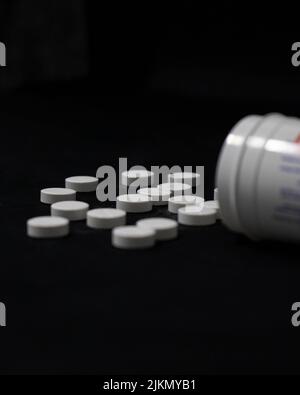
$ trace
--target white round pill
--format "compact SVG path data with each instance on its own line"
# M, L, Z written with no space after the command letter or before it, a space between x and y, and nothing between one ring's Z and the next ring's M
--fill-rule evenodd
M54 216L58 216L66 218L70 220L71 221L83 220L86 218L87 212L89 208L89 204L79 201L62 201L64 202L60 202L52 204L51 209L51 215Z
M133 182L138 180L142 183L141 184L145 186L150 185L154 177L154 173L150 171L141 169L141 170L135 169L137 170L131 170L123 172L121 177L122 181L122 185L128 186Z
M169 190L170 191L172 195L181 196L179 195L190 194L192 193L192 186L187 184L180 183L174 182L168 182L170 183L165 183L158 185L158 187L160 190L167 191Z
M216 212L217 219L220 219L220 210L218 201L214 200L210 200L212 201L205 201L204 206L206 208L214 209Z
M72 177L66 178L65 183L66 188L70 188L78 192L91 192L96 191L99 182L98 178L93 177L89 176L76 176Z
M168 240L175 239L178 235L178 222L171 219L165 218L146 218L148 219L143 219L138 221L136 225L139 227L145 228L147 229L151 229L155 232L156 236L156 240Z
M215 188L214 191L214 200L217 201L218 201L218 188Z
M111 229L115 227L125 225L126 221L126 212L122 210L111 208L98 208L100 209L95 209L88 211L87 216L87 226L97 229Z
M169 182L176 183L183 183L187 184L191 186L196 186L200 185L201 180L200 179L200 174L191 172L175 172L168 175Z
M112 243L114 247L125 249L140 249L153 247L155 243L155 233L153 230L140 227L136 226L120 226L122 227L117 227L113 229L112 234Z
M69 234L69 221L65 218L50 216L45 216L41 217L30 218L27 222L27 235L34 238L56 238L63 237Z
M175 196L170 198L168 202L168 210L172 213L177 214L178 210L183 207L190 205L195 205L200 207L198 208L202 208L204 204L204 199L200 197L192 195L183 195L179 196Z
M76 200L76 191L72 189L66 188L49 188L45 189L42 189L40 193L40 199L42 203L51 204L61 201L74 200Z
M157 187L154 187L150 188L142 188L138 190L138 194L148 197L155 206L163 205L167 205L172 193L169 189L161 189Z
M148 212L152 210L152 203L149 197L139 194L128 194L126 195L121 195L117 197L116 208L131 213L137 213Z
M186 206L184 207L179 209L178 212L178 222L181 224L192 226L198 226L211 225L215 223L216 221L216 210L208 208L203 207L205 208L200 209L199 206Z

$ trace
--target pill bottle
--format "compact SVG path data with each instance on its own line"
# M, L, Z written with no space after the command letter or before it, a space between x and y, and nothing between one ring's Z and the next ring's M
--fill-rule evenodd
M220 154L217 167L216 180L221 217L224 224L232 230L246 235L255 240L278 240L295 242L300 241L300 119L286 117L279 114L270 114L265 116L252 115L241 120L231 131L227 137Z

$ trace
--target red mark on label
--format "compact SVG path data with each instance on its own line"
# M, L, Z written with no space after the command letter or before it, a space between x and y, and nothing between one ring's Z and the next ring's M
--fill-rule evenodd
M299 134L295 141L295 143L296 143L300 144L300 134Z

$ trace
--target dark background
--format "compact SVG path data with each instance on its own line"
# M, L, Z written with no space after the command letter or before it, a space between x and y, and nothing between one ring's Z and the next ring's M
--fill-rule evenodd
M122 374L277 373L298 373L299 330L291 327L291 305L300 299L298 280L300 273L297 247L278 243L253 243L226 230L221 224L201 229L181 227L178 241L159 244L149 251L124 251L111 248L110 232L92 231L82 223L72 224L72 234L64 240L33 240L26 237L26 219L38 215L47 215L49 208L39 203L39 190L44 187L63 186L65 177L82 174L94 175L99 165L118 165L118 157L127 157L130 165L205 165L205 198L212 199L215 167L221 145L229 130L241 117L253 113L281 112L299 117L300 70L291 65L291 45L300 39L296 12L286 5L264 9L251 3L219 5L199 2L176 4L135 4L73 0L58 1L8 0L0 4L0 38L7 46L7 68L0 68L0 187L1 239L0 272L0 300L7 305L7 328L0 328L0 365L2 373L89 373ZM97 206L96 197L92 194L77 197ZM165 209L156 209L150 215L169 215ZM128 222L133 224L140 216L129 215Z

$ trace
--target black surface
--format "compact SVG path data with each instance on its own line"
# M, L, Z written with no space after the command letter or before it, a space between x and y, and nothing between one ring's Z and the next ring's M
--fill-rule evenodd
M130 165L205 165L205 198L212 198L215 166L220 147L230 127L246 112L269 111L268 106L219 102L194 103L175 101L166 97L162 100L152 97L137 101L129 98L116 100L113 107L94 98L60 95L21 96L12 98L1 107L1 197L0 201L1 229L0 300L7 305L7 328L0 328L1 356L1 372L18 373L189 373L298 373L297 358L299 331L291 326L291 305L299 299L298 275L299 271L298 247L278 244L257 244L229 232L220 224L203 228L180 227L179 240L157 244L155 248L144 251L124 251L111 248L110 232L89 230L82 222L72 224L71 236L61 240L34 240L27 237L25 223L28 218L49 213L49 207L39 202L39 190L44 187L63 186L65 177L78 174L94 174L100 164L116 165L119 157L127 157ZM90 202L92 207L99 206L93 193L77 197ZM170 215L162 208L153 210L152 215ZM141 215L129 215L129 223L134 223Z
M254 243L225 229L221 224L201 229L181 227L179 240L160 244L148 251L122 251L111 248L110 232L92 231L82 223L72 224L71 235L63 240L31 240L26 235L26 219L49 213L49 208L39 202L39 190L44 187L63 186L66 176L95 173L99 165L118 165L118 157L128 157L128 165L205 165L205 198L212 198L216 160L223 141L231 127L247 114L277 112L300 117L299 106L300 70L291 65L292 44L299 40L298 11L286 3L263 8L262 4L227 2L223 4L187 2L183 4L120 4L78 0L74 1L2 0L0 8L0 38L7 46L7 68L0 68L0 301L5 302L7 309L7 328L0 328L0 373L145 373L149 374L200 373L299 373L299 330L291 326L291 305L300 299L298 247L276 243ZM90 194L79 197L97 206L95 196ZM169 215L164 209L156 209L150 215ZM140 216L130 215L128 219L132 224Z

